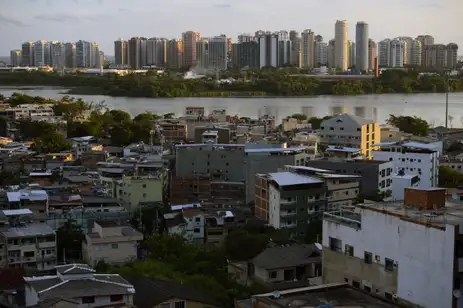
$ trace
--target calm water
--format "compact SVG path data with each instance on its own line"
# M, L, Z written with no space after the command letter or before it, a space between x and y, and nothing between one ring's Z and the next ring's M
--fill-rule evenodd
M206 115L214 109L226 109L228 114L236 114L243 116L255 117L265 114L271 114L280 119L295 113L301 113L311 116L320 116L331 115L345 112L372 119L382 122L391 114L400 115L414 115L424 118L433 126L443 125L445 120L445 94L385 94L379 95L347 96L348 97L331 96L296 98L182 98L166 99L136 98L84 95L72 95L77 98L81 98L89 102L95 102L104 101L109 108L122 109L133 115L147 111L159 114L173 112L177 115L183 115L186 106L201 106L206 108ZM29 95L53 98L60 98L65 95L62 88L30 88L24 89L1 87L0 93L6 96L10 95L14 92L21 92ZM455 127L463 126L463 93L451 93L449 97L449 113L452 118L451 124Z

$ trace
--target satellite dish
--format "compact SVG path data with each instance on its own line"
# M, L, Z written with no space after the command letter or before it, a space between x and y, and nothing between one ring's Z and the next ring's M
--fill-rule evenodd
M459 289L455 289L453 292L453 296L456 298L460 298L461 296L462 295L460 290Z
M323 248L323 246L319 243L315 243L315 245L317 249L322 250Z
M281 295L279 291L277 290L276 290L272 292L272 296L276 299L280 298Z

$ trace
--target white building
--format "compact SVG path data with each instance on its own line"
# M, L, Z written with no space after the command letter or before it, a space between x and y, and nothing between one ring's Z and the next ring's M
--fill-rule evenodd
M166 223L169 234L173 234L182 235L187 241L199 243L204 243L205 237L205 213L198 208L185 208L178 212L164 214L164 218Z
M315 51L316 57L315 64L318 66L327 66L328 64L328 45L326 42L320 41L316 41L315 44Z
M463 252L460 238L463 231L463 205L459 203L445 206L445 189L434 189L428 190L406 189L404 204L394 202L357 205L355 211L341 211L324 214L323 225L323 283L347 282L352 286L396 304L413 307L443 308L462 307L461 291L462 287L460 279L463 268Z
M135 291L134 286L117 274L96 274L95 271L86 264L69 264L65 265L56 266L57 275L24 277L25 285L25 307L39 306L43 303L48 303L52 300L56 301L53 307L84 307L88 308L103 307L133 307L133 298Z
M278 67L278 58L279 60L278 53L279 47L278 40L279 34L277 33L258 31L256 34L259 46L259 68L268 67Z
M373 160L389 161L393 161L393 172L399 175L418 175L420 182L417 187L434 187L438 186L439 166L439 150L437 144L427 144L415 142L386 142L377 144L374 146L379 146L379 150L373 151L372 150Z
M335 26L335 50L334 55L335 59L334 60L335 68L344 71L346 71L348 67L348 42L347 44L348 36L348 20L337 20Z
M311 68L315 67L315 34L309 29L303 31L301 35L302 53L302 67L305 68Z
M34 44L34 58L35 66L50 66L51 64L51 42L45 41L46 40L42 40L40 41L36 41Z
M393 67L403 67L404 63L406 63L404 56L406 54L405 49L405 45L404 41L396 39L395 39L390 42L390 58L391 56L390 62L390 66Z
M390 39L386 39L381 41L378 43L378 62L379 66L385 67L389 67L390 65L391 54L390 45L391 40Z

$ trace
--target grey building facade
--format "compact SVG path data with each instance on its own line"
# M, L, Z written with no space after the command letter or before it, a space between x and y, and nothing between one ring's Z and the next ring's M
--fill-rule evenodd
M209 131L217 132L218 136L218 142L216 143L223 144L229 144L231 139L231 134L230 129L221 127L217 127L213 125L208 125L210 126L200 126L195 128L194 131L194 138L196 143L202 143L202 137L204 132Z
M360 71L367 71L369 67L369 56L368 52L369 48L369 25L365 22L359 21L356 25L356 39L355 43L356 49L356 69Z
M393 162L387 161L361 160L335 160L323 159L321 160L311 160L306 162L306 166L316 168L330 170L338 174L348 174L361 176L360 185L360 194L364 196L370 196L380 192L385 192L392 189L392 180Z

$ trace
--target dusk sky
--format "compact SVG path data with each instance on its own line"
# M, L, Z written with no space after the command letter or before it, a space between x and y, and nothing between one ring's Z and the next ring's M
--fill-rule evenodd
M462 33L463 0L293 0L51 0L0 0L0 56L8 56L11 49L19 49L22 42L39 40L76 41L80 39L98 42L106 55L114 55L113 42L120 37L127 39L133 36L179 38L182 32L189 30L199 31L203 37L226 34L235 40L239 33L253 33L257 30L297 30L312 29L315 33L323 36L326 41L334 37L334 25L336 20L345 19L349 21L349 39L355 40L355 22L362 20L370 24L370 37L377 41L398 36L416 36L420 34L429 34L434 36L437 43L456 42L460 47L459 54L463 54L463 31Z

